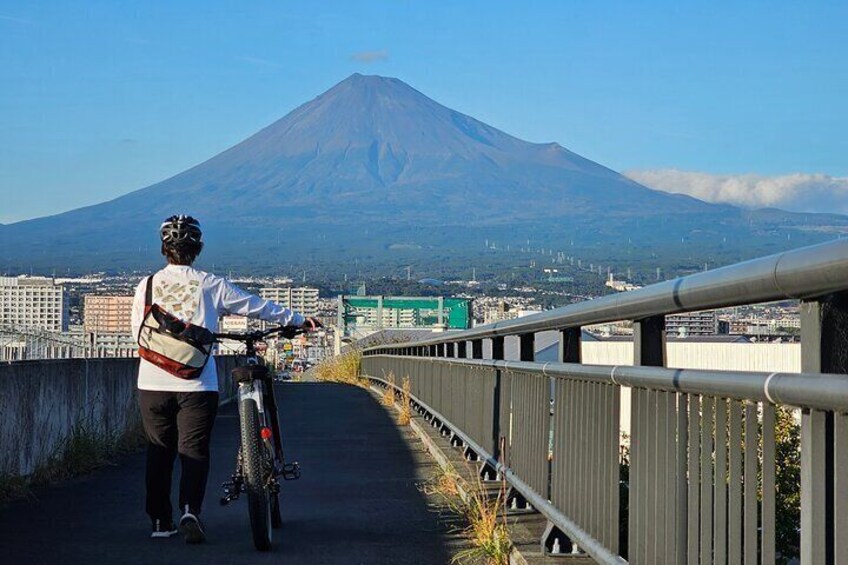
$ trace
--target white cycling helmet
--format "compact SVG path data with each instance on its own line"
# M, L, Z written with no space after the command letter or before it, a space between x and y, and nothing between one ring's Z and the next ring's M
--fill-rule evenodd
M160 227L160 234L162 243L166 245L177 245L181 243L201 243L202 233L199 222L191 216L183 215L174 215L165 220Z

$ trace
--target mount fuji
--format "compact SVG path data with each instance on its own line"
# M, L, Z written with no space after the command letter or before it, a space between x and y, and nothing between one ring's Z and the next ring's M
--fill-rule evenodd
M271 264L274 253L292 259L319 256L342 259L358 252L371 259L405 246L457 251L479 245L478 236L489 233L504 241L529 237L552 244L570 239L589 245L594 241L611 243L623 237L649 245L688 237L708 242L719 236L746 247L790 231L797 234L792 244L823 239L848 225L842 216L785 213L777 210L750 211L650 189L555 143L529 143L439 104L398 79L355 74L237 145L171 178L107 202L47 217L0 226L0 270L39 268L132 268L160 262L157 238L158 222L173 213L188 213L200 219L208 240L204 255L236 267L255 263L257 252Z

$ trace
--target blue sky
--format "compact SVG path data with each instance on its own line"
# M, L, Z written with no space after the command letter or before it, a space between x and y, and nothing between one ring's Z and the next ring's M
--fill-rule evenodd
M35 217L106 200L171 176L232 145L355 72L399 77L438 101L524 139L541 142L552 141L617 170L670 168L713 174L781 175L806 172L848 177L848 33L848 2L753 2L741 3L623 2L218 2L182 0L178 2L32 2L0 0L0 223Z

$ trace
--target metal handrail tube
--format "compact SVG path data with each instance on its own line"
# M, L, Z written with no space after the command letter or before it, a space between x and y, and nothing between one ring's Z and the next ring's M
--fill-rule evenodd
M519 478L510 468L503 465L471 438L440 413L414 395L410 394L410 398L420 405L425 407L435 418L445 425L485 462L504 476L509 484L514 488L536 509L564 532L567 536L581 547L587 554L600 563L611 565L626 565L627 561L611 552L584 530L571 520ZM379 377L367 375L371 380L382 382L385 386L391 386L398 391L402 390L397 386Z
M544 363L466 359L429 358L414 358L420 363L441 363L493 369L515 372L542 374L546 376L584 380L622 386L761 402L830 411L848 412L848 375L842 374L795 373L773 373L669 368L638 366L587 365L568 363ZM406 360L410 357L392 355L378 355L378 357Z
M848 280L848 240L840 239L824 243L788 251L652 285L636 290L582 302L518 319L504 321L435 338L402 344L402 347L413 347L531 333L626 320L640 320L648 317L789 299L807 299L821 296L844 289ZM383 350L397 346L383 345L365 349L366 352Z

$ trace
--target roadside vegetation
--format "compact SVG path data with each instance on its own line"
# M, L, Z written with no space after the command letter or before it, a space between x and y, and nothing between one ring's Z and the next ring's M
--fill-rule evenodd
M80 422L57 448L52 456L27 477L11 476L0 476L0 503L27 497L33 497L32 488L53 483L92 471L100 467L113 464L116 458L139 450L145 443L144 433L140 425L128 432L121 434L113 434L97 431Z
M401 398L401 403L400 412L398 416L398 424L401 426L409 426L411 419L411 405L410 380L407 375L403 380Z
M326 382L339 383L365 387L367 386L367 381L361 377L360 372L361 353L355 349L346 353L329 358L324 360L315 367L315 379L321 382Z
M390 384L385 389L381 398L381 402L383 406L390 407L394 406L395 402L395 378L394 373L390 372L386 377L386 381Z
M496 496L489 495L478 477L475 483L465 479L452 468L440 468L440 472L423 486L424 493L430 496L434 495L444 502L452 513L462 518L465 524L461 531L462 535L468 540L470 547L459 552L452 559L451 563L464 564L507 565L512 548L512 544L506 522L505 493L505 484L502 484Z

